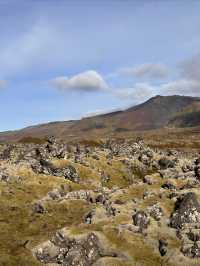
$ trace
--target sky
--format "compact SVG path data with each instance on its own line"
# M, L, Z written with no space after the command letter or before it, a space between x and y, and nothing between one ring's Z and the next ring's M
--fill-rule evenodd
M0 127L0 131L12 130L44 122L78 119L88 116L126 108L144 101L156 95L181 95L200 96L200 1L194 0L123 0L0 0Z

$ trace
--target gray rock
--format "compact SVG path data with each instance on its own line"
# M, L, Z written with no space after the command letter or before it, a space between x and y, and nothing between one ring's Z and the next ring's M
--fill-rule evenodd
M91 266L100 258L106 256L117 256L116 253L109 253L103 250L102 246L100 244L98 237L93 233L88 234L86 237L78 239L74 238L74 239L68 238L59 232L51 239L51 243L50 240L47 245L43 247L38 249L35 254L37 259L41 262L46 264L49 263L56 263L63 266Z
M143 232L143 230L147 228L150 223L150 221L148 215L143 211L140 211L136 212L133 216L133 221L134 225L139 227L140 231Z
M42 203L38 202L37 202L33 204L32 209L34 213L44 214L43 213L45 212L45 208Z
M163 212L161 207L157 204L153 205L153 206L149 208L149 212L150 216L156 220L157 221L159 221L163 215Z
M192 223L196 223L200 222L200 205L197 199L197 197L195 193L189 192L178 199L175 206L175 210L173 214L172 215L170 225L174 228L182 228L184 224Z
M158 162L158 163L161 169L173 168L175 166L175 162L165 157L161 158Z
M58 168L56 167L51 163L43 159L40 159L39 162L37 160L33 165L32 163L32 167L33 171L37 173L51 175L61 177L63 176L64 178L76 183L79 183L80 179L80 178L76 170L73 166L69 165L65 167L61 168Z
M185 256L192 258L200 258L200 243L198 242L192 242L194 243L190 243L188 244L186 243L182 246L181 251Z
M161 256L165 256L167 252L167 248L168 244L166 240L164 239L160 239L159 242L159 251Z

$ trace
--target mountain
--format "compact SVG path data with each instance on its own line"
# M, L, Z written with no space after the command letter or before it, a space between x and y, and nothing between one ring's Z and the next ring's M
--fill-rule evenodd
M119 111L91 117L84 118L80 120L57 122L53 122L29 127L16 131L4 132L0 133L0 141L17 141L26 138L42 138L50 135L54 135L58 137L67 138L93 137L98 136L102 137L107 136L124 135L132 132L141 131L154 130L167 127L171 128L198 126L200 125L200 98L195 97L181 96L176 95L172 96L160 96L158 95L141 104L134 106L123 111Z
M200 101L196 101L198 102L193 102L193 103L182 110L182 111L178 113L169 121L168 125L171 127L180 127L178 128L193 127L200 126Z

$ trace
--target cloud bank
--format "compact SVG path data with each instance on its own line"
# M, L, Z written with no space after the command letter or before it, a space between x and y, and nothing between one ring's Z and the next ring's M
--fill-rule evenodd
M88 92L99 91L108 89L108 86L100 74L93 70L89 70L89 71L84 72L73 76L69 78L67 77L58 77L50 81L51 84L58 89L65 90L81 91Z
M126 87L126 80L124 80L124 85L120 86L111 85L108 79L94 70L89 70L70 77L58 77L50 81L51 85L58 89L66 91L89 92L101 91L109 94L118 99L131 101L135 104L142 102L158 94L161 95L175 95L173 94L192 96L200 96L200 54L182 62L178 67L179 74L179 78L170 81L166 80L158 84L157 79L169 77L168 76L169 71L166 66L162 64L148 63L131 68L121 68L118 72L125 76L148 77L154 79L147 82L136 82ZM120 74L116 77L120 79Z
M119 69L118 73L122 75L132 76L138 78L143 79L141 78L158 79L166 78L167 77L169 73L168 69L164 64L156 63L147 63L134 67L127 67Z
M136 83L133 87L129 88L123 88L113 91L113 95L123 100L130 100L130 99L137 103L137 102L141 102L146 100L154 95L154 88L150 85L147 83Z

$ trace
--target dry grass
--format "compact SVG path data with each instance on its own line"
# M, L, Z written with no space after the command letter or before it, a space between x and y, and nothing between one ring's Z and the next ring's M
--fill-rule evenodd
M20 173L23 179L22 183L0 183L0 191L1 195L0 200L0 211L1 215L0 220L0 248L1 252L0 261L0 265L10 266L15 265L15 266L40 265L33 257L29 249L30 248L43 241L48 239L55 231L63 227L81 223L83 215L90 210L90 206L83 201L76 201L76 203L70 201L63 203L53 202L49 203L45 206L47 211L43 214L34 214L32 211L32 203L37 200L45 196L47 192L67 182L62 179L50 176L36 175L28 171L21 170ZM28 241L27 247L22 246ZM74 204L76 204L76 208L74 208Z

